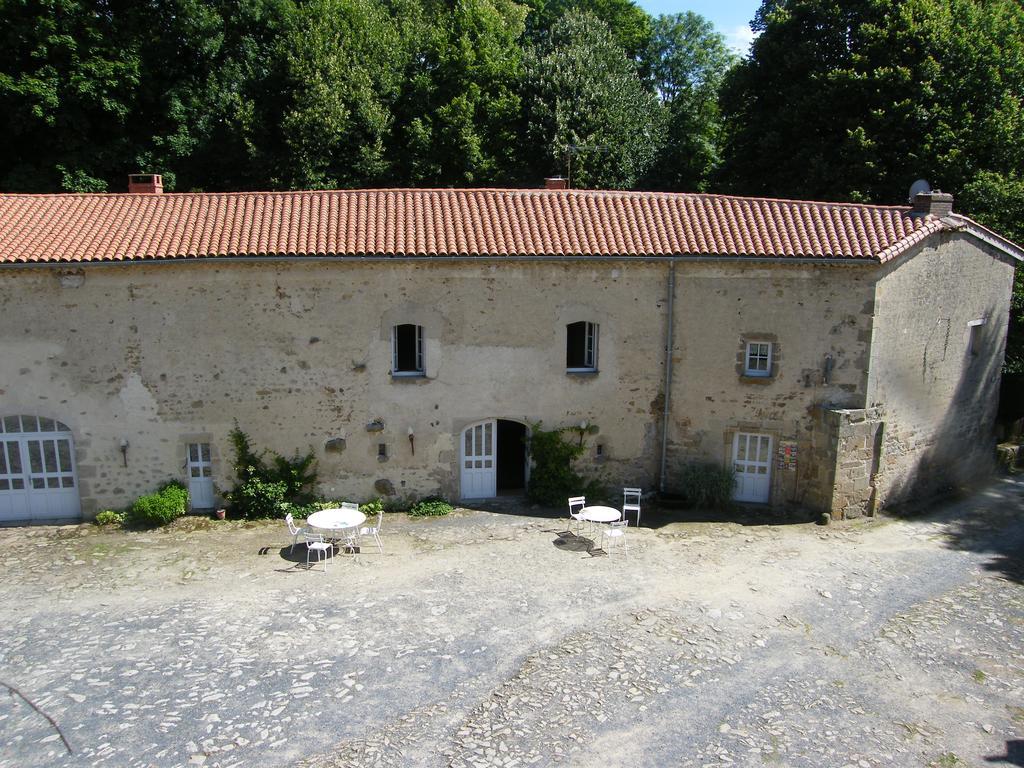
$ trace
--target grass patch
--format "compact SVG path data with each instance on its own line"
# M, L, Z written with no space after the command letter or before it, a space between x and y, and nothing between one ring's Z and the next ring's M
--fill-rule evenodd
M979 684L983 684L987 679L986 673L979 669L975 669L972 674L972 678L975 682Z

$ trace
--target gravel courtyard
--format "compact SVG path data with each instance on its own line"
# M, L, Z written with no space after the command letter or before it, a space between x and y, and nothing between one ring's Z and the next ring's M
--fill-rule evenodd
M936 507L923 517L866 519L827 526L685 522L629 531L629 554L595 556L558 544L564 521L521 514L463 511L444 519L385 518L385 555L368 546L356 561L340 556L327 571L306 571L301 546L290 556L284 525L200 522L147 533L101 532L91 525L0 529L0 681L16 688L61 726L73 752L46 718L14 694L0 696L0 766L602 766L1024 766L1024 482L1005 478L966 498Z

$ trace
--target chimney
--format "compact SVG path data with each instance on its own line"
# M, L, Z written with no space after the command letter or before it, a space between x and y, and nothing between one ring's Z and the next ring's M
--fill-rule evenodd
M939 218L952 214L953 202L953 195L936 190L916 194L913 200L913 207L910 216L919 216L932 215Z
M162 194L163 190L162 176L158 174L131 174L128 178L128 192L131 194Z
M551 177L545 178L545 189L552 190L562 190L567 189L567 180L563 177Z

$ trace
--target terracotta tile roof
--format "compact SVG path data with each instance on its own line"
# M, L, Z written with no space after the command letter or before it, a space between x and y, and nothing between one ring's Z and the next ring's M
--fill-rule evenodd
M0 263L83 262L247 256L632 256L700 255L795 258L802 257L882 261L944 226L938 219L910 218L908 207L887 207L673 193L565 190L441 189L235 193L0 195Z

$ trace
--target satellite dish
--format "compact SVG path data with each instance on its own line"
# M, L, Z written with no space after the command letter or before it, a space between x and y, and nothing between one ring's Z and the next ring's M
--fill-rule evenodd
M913 204L915 199L918 194L927 193L932 190L928 181L924 179L918 179L910 186L908 203Z

